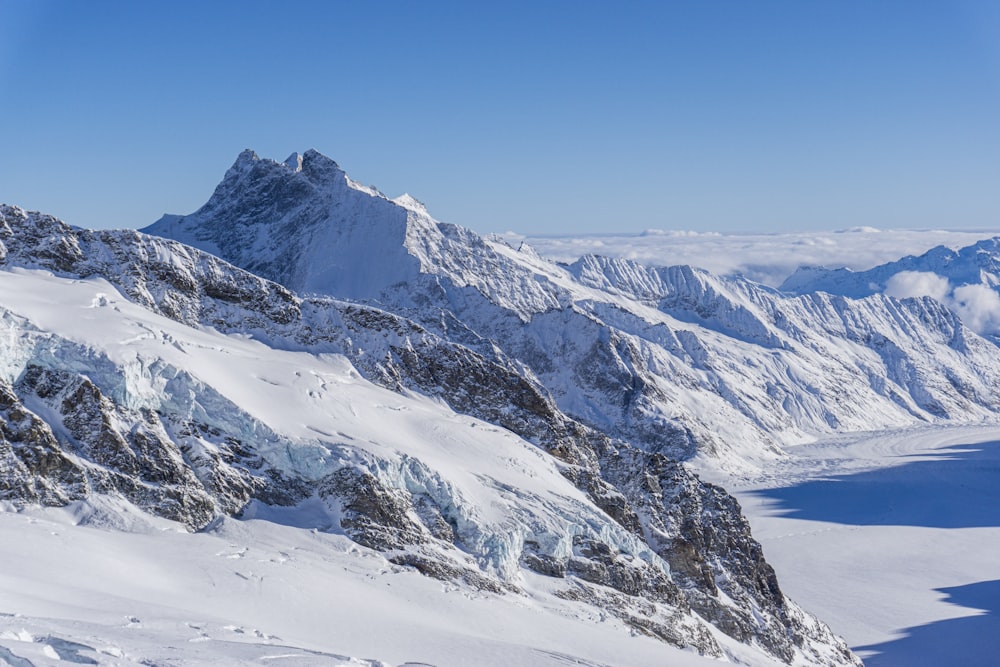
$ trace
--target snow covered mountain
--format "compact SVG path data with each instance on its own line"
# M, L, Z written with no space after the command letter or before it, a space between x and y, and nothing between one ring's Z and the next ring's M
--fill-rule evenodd
M278 163L242 152L206 205L189 216L168 216L144 231L196 246L296 291L356 299L407 318L443 339L468 348L543 387L566 415L588 426L674 458L698 458L703 465L735 468L780 455L780 447L824 433L867 430L937 421L973 421L997 416L1000 367L994 346L971 331L955 314L933 299L893 299L880 294L852 300L813 292L793 298L746 280L720 278L688 267L653 269L626 260L587 256L569 266L543 260L525 246L515 250L498 239L484 239L460 227L435 221L410 196L392 200L351 180L333 161L312 150Z
M940 245L955 249L976 243L994 233L987 230L883 229L856 226L833 231L803 230L765 233L744 231L722 233L705 231L648 229L639 233L622 232L591 234L533 235L506 231L501 236L510 244L516 246L526 242L547 258L569 264L588 254L628 258L648 266L690 265L720 276L740 276L776 288L803 266L845 267L860 271L910 255L918 255Z
M818 267L802 268L788 278L780 288L785 291L799 294L820 291L857 298L879 293L886 293L899 298L928 296L938 300L960 316L966 324L978 332L995 340L1000 332L1000 237L994 237L957 250L939 246L919 256L910 256L863 271L852 271L846 268L830 269Z
M187 245L130 231L80 231L48 216L0 206L0 316L8 333L0 370L0 499L9 509L70 506L86 522L123 527L134 524L129 506L210 534L239 531L227 517L260 518L342 536L385 562L498 600L515 596L583 618L615 618L620 638L637 633L708 656L737 658L755 663L855 664L855 659L828 629L784 597L733 497L702 482L675 461L599 432L565 415L537 381L499 349L483 355L399 315L371 306L319 297L306 298Z
M783 456L782 446L826 433L996 419L1000 404L998 351L937 300L875 294L856 299L816 292L793 297L745 280L725 279L689 267L649 268L631 261L590 256L566 266L433 218L412 196L391 199L350 179L333 161L311 150L280 163L243 152L205 206L189 216L166 216L143 232L80 230L45 215L0 205L0 316L8 333L0 362L0 504L25 513L39 507L67 507L74 522L152 531L161 519L217 539L242 541L283 563L282 540L319 553L294 581L309 581L312 567L332 588L367 593L358 580L401 574L383 604L403 609L417 598L451 631L430 638L430 624L389 613L405 640L372 639L348 613L336 617L352 637L330 636L309 621L281 630L287 647L365 665L358 652L401 662L416 647L435 647L434 664L508 664L515 650L525 664L649 664L697 660L670 648L752 664L850 665L858 661L827 628L784 596L736 501L722 489L700 481L681 461L739 472ZM443 591L486 598L528 635L519 641L417 582L442 581ZM45 643L45 629L4 631L0 613L0 659L21 659L24 637L75 657L96 643ZM290 610L290 603L253 572L235 570L259 604ZM134 663L192 657L152 652L150 639L130 645ZM328 614L324 600L297 582L305 608ZM496 659L449 651L449 640L494 652ZM233 646L206 632L216 655L232 655ZM244 627L217 619L184 627ZM214 586L219 570L194 556ZM360 569L348 554L362 554L377 565ZM657 640L636 648L630 634ZM189 574L173 574L189 588Z
M896 275L905 271L935 274L946 279L956 286L980 284L995 288L1000 285L1000 237L993 237L955 251L944 246L938 246L919 256L907 256L895 261L886 263L865 271L854 271L842 268L832 269L820 267L801 268L781 285L781 291L800 293L822 291L858 298L885 291L890 280Z

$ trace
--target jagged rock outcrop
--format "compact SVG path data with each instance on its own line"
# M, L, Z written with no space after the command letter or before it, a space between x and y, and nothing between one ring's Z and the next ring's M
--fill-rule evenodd
M71 501L87 497L92 491L84 470L63 451L47 423L27 409L7 381L0 378L0 467L3 471L0 481L0 500L16 503L33 503L51 506L63 506Z

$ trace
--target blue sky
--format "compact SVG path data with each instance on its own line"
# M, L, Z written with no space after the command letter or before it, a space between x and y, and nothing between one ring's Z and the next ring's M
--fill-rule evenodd
M1000 228L1000 3L956 0L838 0L639 2L155 2L0 0L0 201L49 212L82 227L140 227L167 213L187 213L199 208L243 147L278 160L312 147L337 160L352 177L394 196L407 191L425 202L436 218L484 231L569 234L658 229L761 232L873 226L883 228Z

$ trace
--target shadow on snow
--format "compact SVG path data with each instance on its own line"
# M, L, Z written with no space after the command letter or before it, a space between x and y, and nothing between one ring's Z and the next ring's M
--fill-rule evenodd
M812 480L792 486L754 491L750 495L776 502L774 509L783 517L856 525L916 526L941 528L1000 527L1000 442L985 442L971 446L951 447L934 452L900 457L901 461L911 458L920 458L891 467Z
M948 665L967 667L994 667L1000 663L1000 581L992 580L956 587L935 589L947 595L946 602L973 609L982 610L983 614L939 621L907 629L905 636L882 644L853 647L858 652L876 652L865 658L865 667L938 667Z

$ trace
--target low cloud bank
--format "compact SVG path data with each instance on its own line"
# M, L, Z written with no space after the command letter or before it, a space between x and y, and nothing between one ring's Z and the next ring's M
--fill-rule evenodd
M946 304L960 316L967 326L980 333L995 333L1000 330L1000 295L990 288L981 284L972 284L958 287L953 291L951 304Z
M801 266L840 267L861 271L911 255L920 255L940 244L956 250L994 235L995 231L913 230L878 230L871 228L854 228L840 231L764 234L725 234L707 232L648 230L640 234L614 234L579 236L527 236L512 232L498 235L516 248L519 242L525 242L541 255L553 260L570 263L587 254L626 258L651 266L691 265L719 275L740 275L776 288ZM979 333L1000 333L1000 294L985 285L976 284L953 287L946 278L931 272L904 271L895 275L887 282L885 293L898 298L931 296L959 315L968 327Z
M616 234L577 236L527 236L511 232L499 235L515 247L523 240L543 257L570 263L587 254L627 258L651 266L692 265L719 275L740 275L776 288L800 266L845 267L858 271L897 260L906 255L919 255L939 245L957 249L994 235L995 231L907 230L876 230L872 228L853 228L844 231L761 234L724 234L709 232L647 230L641 234Z

